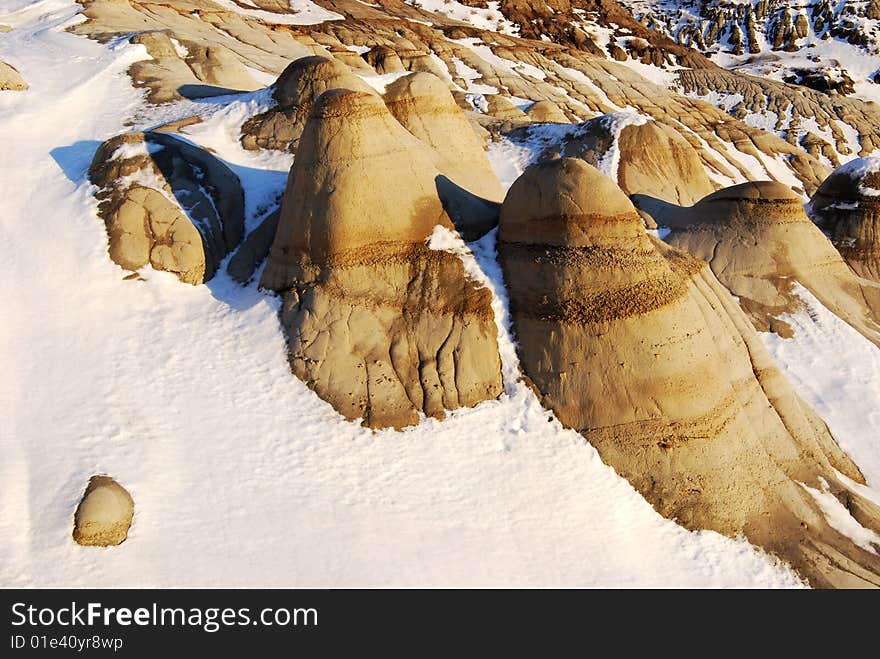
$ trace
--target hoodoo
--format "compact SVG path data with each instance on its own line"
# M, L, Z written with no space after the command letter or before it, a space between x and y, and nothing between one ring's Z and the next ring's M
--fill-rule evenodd
M280 223L260 285L283 292L282 321L287 330L292 371L348 419L359 419L371 427L401 427L418 422L420 414L442 416L445 411L496 397L502 391L496 329L489 291L468 278L458 254L430 249L427 242L438 226L444 231L456 231L436 191L436 153L404 129L375 94L334 89L322 95L312 110L299 146L283 200Z
M564 158L532 166L513 184L502 207L498 247L509 294L522 367L544 401L563 423L579 432L663 514L692 529L712 529L731 536L744 533L751 541L788 560L816 586L880 586L880 557L870 548L856 543L829 523L819 500L829 493L846 503L860 525L880 530L880 509L848 488L840 474L863 483L859 469L840 449L821 420L793 391L771 361L751 324L705 263L647 236L634 206L612 180L581 160Z
M246 121L242 127L242 145L247 149L254 150L264 148L284 151L296 149L312 105L327 90L340 88L372 93L372 89L346 66L337 60L319 56L310 56L297 59L290 64L279 77L273 88L273 96L277 106Z
M578 157L606 172L628 194L644 194L678 204L691 204L715 190L696 150L678 131L658 121L647 121L635 113L622 112L601 116L586 122L572 135L565 140L562 151L565 156Z
M444 83L435 75L423 72L406 75L389 85L384 97L385 104L401 125L435 152L435 165L443 175L435 178L435 186L445 209L464 238L469 241L479 238L497 225L499 205L504 195L501 185L489 162L481 141L471 127L465 115Z
M880 282L880 157L857 158L836 169L821 185L812 198L810 206L812 217L830 238L850 267L859 275Z
M880 344L880 286L853 273L830 242L804 212L801 199L783 184L770 181L745 183L720 190L704 198L690 208L675 207L660 221L673 229L665 241L706 261L717 278L738 298L743 309L761 331L772 329L785 336L791 329L777 316L797 309L801 302L794 288L795 282L809 290L825 306L875 343Z
M470 125L464 112L458 105L445 83L433 74L420 72L410 74L395 81L388 86L384 97L386 105L397 120L411 133L421 141L434 149L441 157L438 168L447 173L453 182L475 194L492 201L500 202L504 196L502 188L490 164L482 144Z

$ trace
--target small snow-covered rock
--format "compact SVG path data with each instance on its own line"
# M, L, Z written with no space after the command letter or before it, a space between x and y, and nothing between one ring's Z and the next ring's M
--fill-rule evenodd
M0 60L0 91L23 91L29 87L18 71L10 65Z

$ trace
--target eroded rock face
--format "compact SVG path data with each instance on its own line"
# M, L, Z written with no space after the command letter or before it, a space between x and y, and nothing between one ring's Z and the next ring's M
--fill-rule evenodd
M343 64L327 57L311 56L297 59L286 68L274 85L273 96L278 106L249 119L242 126L242 146L252 150L263 148L278 150L295 150L312 106L319 96L329 89L341 88L368 93L372 93L372 89Z
M293 372L347 419L360 419L370 427L401 427L417 423L420 414L442 417L445 411L496 397L501 393L500 361L490 293L468 278L458 255L430 249L426 243L438 225L443 231L455 231L436 191L436 153L401 127L376 95L334 89L322 95L311 111L289 178L276 237L260 285L285 293L281 318L287 330L290 362Z
M6 62L0 61L0 91L22 91L27 89L28 85L17 70Z
M830 238L850 267L858 274L873 281L880 282L880 158L870 157L853 160L834 171L822 184L811 199L810 212L819 226Z
M765 181L740 184L713 193L689 208L675 208L658 220L673 229L666 242L706 261L719 281L738 298L743 309L760 331L774 330L784 336L790 336L791 329L777 317L800 308L801 302L794 289L796 282L811 292L831 311L848 322L870 340L880 345L880 287L853 274L832 244L809 219L803 209L802 202L788 187L776 182Z
M73 538L78 544L86 546L116 546L126 540L134 512L134 504L129 492L109 476L93 476L90 480L83 496L75 512Z
M442 80L430 73L418 72L403 77L388 85L384 98L387 107L400 124L421 141L435 150L443 159L437 166L448 175L452 181L473 193L499 203L503 197L503 190L490 164L481 142L471 128L465 115Z
M548 153L580 158L610 175L627 194L644 194L675 203L691 204L714 190L696 150L677 132L668 126L656 121L649 121L633 113L621 112L601 116L582 123L563 136L559 143L548 148Z
M785 132L787 141L794 145L804 123L813 123L830 135L833 143L830 150L837 159L837 154L852 155L852 147L842 124L847 124L858 133L862 155L867 154L880 147L880 112L876 105L858 99L833 96L814 90L767 78L763 78L720 69L706 70L685 70L677 74L684 92L703 96L711 93L737 95L742 99L729 107L730 114L741 119L751 113L773 113L777 118L773 131ZM815 191L815 187L807 186L809 192ZM815 184L821 183L824 174Z
M556 104L550 101L538 101L529 107L526 112L528 116L533 122L540 123L570 123L569 120Z
M639 125L627 125L620 133L618 144L620 159L617 175L618 184L629 194L651 194L663 199L680 203L689 203L712 191L715 187L710 182L695 150L679 133L664 124L652 121Z
M172 55L165 43L164 60L180 59L173 70L162 65L131 72L137 84L176 90L182 85L175 72L181 65L193 74L203 75L202 66L189 67L189 52L218 45L235 58L228 68L233 75L238 65L277 75L295 58L311 55L337 59L355 73L376 74L368 59L383 72L428 71L452 80L461 90L475 84L485 91L474 125L481 136L484 128L498 134L532 121L518 106L524 101L554 103L570 121L582 121L630 107L676 132L694 148L711 179L751 180L773 178L778 167L755 167L755 161L774 161L802 181L804 192L811 194L830 171L811 149L811 153L797 145L803 131L787 130L786 140L733 118L722 109L695 98L684 97L655 84L608 57L615 42L627 57L652 65L692 67L711 72L729 73L730 79L697 80L699 90L694 91L681 79L689 94L703 93L703 87L713 83L721 94L747 83L747 76L719 69L699 54L643 27L616 3L599 2L589 18L609 27L612 39L604 50L571 23L583 19L566 0L540 9L526 3L502 3L498 10L514 22L528 15L539 23L520 23L520 36L477 29L447 16L400 2L385 6L366 5L352 0L336 0L335 10L345 13L345 19L300 26L275 26L259 20L248 12L227 11L208 0L188 0L185 4L147 1L82 0L86 21L70 29L101 40L148 31L166 31L186 49ZM828 126L837 144L841 120L856 129L861 146L868 151L878 124L868 102L840 97L824 107L809 100L821 130ZM289 119L270 113L265 127L254 127L250 149L272 144L274 148L286 149L298 133L289 129ZM793 90L803 89L804 94L794 94L793 127L801 113L800 98L821 93L772 81L786 90L784 95L769 90L761 99L747 91L739 111L745 112L745 104L771 110L770 103L781 106L777 114L783 118ZM536 40L540 35L555 41Z
M148 88L148 99L155 103L163 103L184 98L200 98L259 89L261 86L227 47L216 43L209 46L178 36L168 30L140 32L131 38L131 42L145 47L151 58L133 63L129 72L137 85Z
M752 541L789 561L816 586L880 586L880 558L830 526L813 494L827 490L843 501L859 496L847 489L837 471L861 482L861 473L837 445L820 419L797 397L779 373L744 314L704 263L647 236L633 205L615 183L579 159L560 159L530 167L512 186L503 204L499 232L499 252L510 299L522 367L544 402L564 424L581 432L599 451L603 459L628 479L661 513L692 529L710 528L728 535L743 533ZM880 529L880 508L866 501L858 522L872 529Z
M406 69L400 57L394 49L384 45L377 45L364 54L364 60L379 74L385 74L405 71Z
M110 258L125 269L136 270L148 264L157 269L172 272L184 283L199 284L210 279L227 253L241 241L244 231L244 195L237 176L219 160L205 151L165 133L150 132L125 134L115 137L102 144L96 152L89 170L90 181L97 186L98 211L107 228Z

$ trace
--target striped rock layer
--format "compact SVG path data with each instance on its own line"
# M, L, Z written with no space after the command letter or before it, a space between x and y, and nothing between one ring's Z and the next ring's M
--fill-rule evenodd
M377 95L334 89L317 100L305 128L285 192L278 229L260 285L284 292L282 320L288 334L289 357L293 372L346 418L361 419L368 427L401 427L417 423L422 414L441 418L447 410L498 397L502 388L496 329L489 291L470 280L458 255L429 249L426 243L436 226L456 231L438 196L433 152L399 125Z
M759 330L773 329L784 336L790 335L790 329L778 316L797 310L801 303L793 284L798 283L810 291L826 307L876 344L880 345L880 286L853 273L831 242L804 212L801 200L788 187L776 182L764 181L737 185L717 191L688 208L672 207L659 221L673 229L666 242L706 261L717 278L734 295Z
M581 160L560 159L529 168L513 185L503 205L499 232L500 252L523 369L544 402L564 424L577 430L664 515L691 529L711 529L732 536L744 533L751 541L788 560L815 586L880 586L880 556L830 527L814 496L827 490L844 502L863 525L880 530L880 509L846 488L846 478L863 481L858 469L837 445L821 420L794 392L771 361L749 321L705 263L648 237L632 204L615 183Z

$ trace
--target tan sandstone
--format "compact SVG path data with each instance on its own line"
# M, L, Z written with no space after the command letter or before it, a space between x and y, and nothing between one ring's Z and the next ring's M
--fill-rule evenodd
M649 237L631 203L613 181L579 159L560 159L530 167L512 186L502 208L499 236L500 252L523 369L545 403L564 424L579 431L619 473L628 479L662 514L691 529L712 529L730 536L741 535L790 562L815 586L880 586L880 558L833 528L806 487L830 492L843 502L859 499L861 525L880 530L880 508L847 489L838 472L863 483L858 467L842 452L819 417L793 391L773 363L744 313L703 262Z
M260 285L283 292L282 321L287 331L290 363L294 373L347 419L361 419L368 427L401 427L417 423L421 415L441 417L449 410L496 397L502 391L496 329L489 291L469 279L458 255L430 249L426 243L438 225L444 231L455 231L436 190L436 153L405 130L376 95L346 90L332 90L319 97L306 124L284 196L278 229Z

